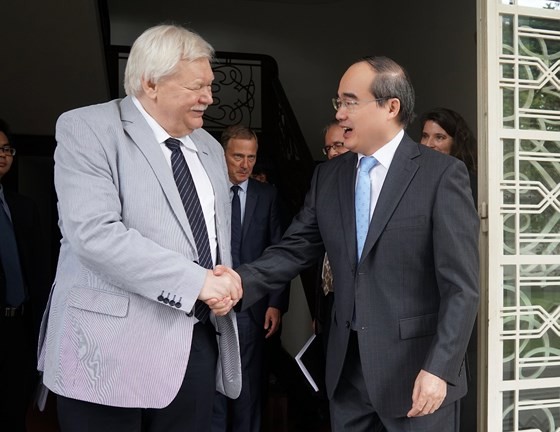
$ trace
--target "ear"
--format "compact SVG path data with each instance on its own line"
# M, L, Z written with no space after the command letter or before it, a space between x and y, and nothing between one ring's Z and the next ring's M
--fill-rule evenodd
M389 112L389 118L396 118L400 112L400 100L397 98L392 98L388 100Z
M156 83L146 80L143 76L141 82L144 93L147 97L151 99L155 99L157 95L157 83Z

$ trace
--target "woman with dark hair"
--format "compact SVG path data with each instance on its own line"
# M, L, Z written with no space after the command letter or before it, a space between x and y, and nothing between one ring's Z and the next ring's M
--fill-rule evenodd
M464 162L469 172L472 192L475 203L477 202L477 147L474 135L463 118L456 112L447 108L436 108L422 114L420 119L422 130L421 143L433 149L455 157Z

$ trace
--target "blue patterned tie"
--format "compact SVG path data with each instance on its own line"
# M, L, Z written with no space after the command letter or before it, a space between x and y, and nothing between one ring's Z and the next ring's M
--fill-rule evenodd
M6 304L13 307L19 307L25 299L25 291L14 230L11 222L4 209L2 200L0 198L0 257L4 271L6 282Z
M174 177L195 241L199 260L198 264L203 267L208 269L212 269L213 265L208 236L208 232L199 198L196 189L192 176L180 147L181 142L175 138L170 138L165 141L166 146L172 151L171 158L172 169ZM209 314L209 308L202 300L197 300L195 304L195 315L199 321L206 322Z
M239 193L240 186L234 184L231 188L233 193L232 204L231 231L231 249L233 268L236 268L240 266L240 255L242 236L241 208Z
M378 162L373 156L369 157L362 157L359 165L358 178L355 196L356 233L357 243L357 260L359 263L362 252L369 227L370 219L371 189L371 182L369 174L371 170Z

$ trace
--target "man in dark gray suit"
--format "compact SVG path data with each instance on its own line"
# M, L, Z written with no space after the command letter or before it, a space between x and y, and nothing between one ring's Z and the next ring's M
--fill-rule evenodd
M238 211L238 219L232 216L232 225L239 220L239 237L236 244L232 228L232 260L234 269L242 263L250 262L260 257L266 247L279 242L283 233L277 190L272 185L250 178L252 171L257 159L258 139L253 130L242 125L234 125L225 129L221 137L232 193L232 199L238 198L239 206L232 205L232 212ZM215 400L212 427L212 432L261 432L262 391L264 374L263 368L265 340L276 334L280 327L282 316L288 309L289 297L289 290L285 289L265 296L247 309L237 314L242 371L242 389L238 399L230 399L218 393Z
M368 431L385 429L390 432L415 431L456 431L458 426L458 401L467 391L463 360L478 306L478 217L472 201L468 173L463 163L412 141L404 131L413 114L414 91L406 72L400 65L385 57L366 57L351 65L340 81L337 97L333 101L340 127L344 128L344 143L351 151L317 167L304 205L279 244L268 248L260 259L238 269L244 284L243 309L265 294L280 287L318 259L326 250L332 266L335 299L327 350L326 383L330 403L332 431ZM371 171L363 173L368 158L373 159Z

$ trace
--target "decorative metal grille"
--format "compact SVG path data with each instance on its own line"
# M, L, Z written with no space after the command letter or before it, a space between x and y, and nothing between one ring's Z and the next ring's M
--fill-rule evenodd
M261 73L262 65L260 61L238 60L234 63L230 60L222 61L218 59L213 65L213 69L215 78L212 87L212 91L214 102L207 110L204 117L205 129L212 130L221 130L229 125L241 123L257 131L262 130L261 117L262 104L261 99Z
M539 12L534 0L531 11L514 1L502 2L510 5L498 7L501 27L501 54L499 58L499 82L502 112L498 143L502 160L499 178L499 209L502 225L502 246L499 260L502 276L501 285L489 289L502 289L494 309L499 317L498 335L489 334L489 343L498 342L502 366L489 364L490 373L499 372L499 389L489 388L490 392L501 391L502 431L560 432L560 14L554 15L544 9L554 9L556 1L547 8L543 3Z

